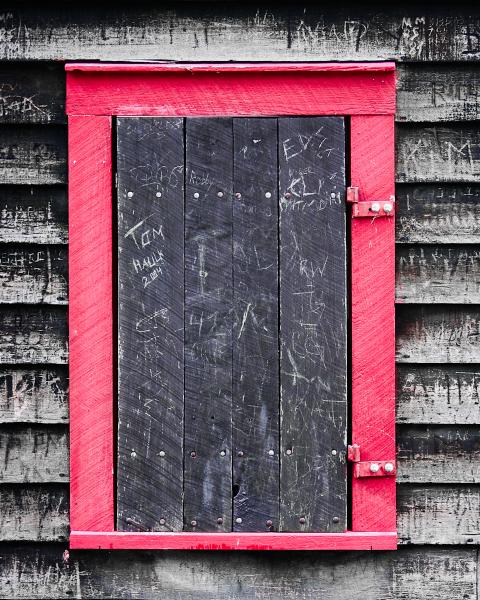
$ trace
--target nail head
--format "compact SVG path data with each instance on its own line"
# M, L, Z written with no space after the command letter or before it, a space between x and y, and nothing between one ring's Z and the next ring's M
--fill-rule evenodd
M217 524L221 525L222 523L223 525L223 518L219 517L221 518L217 518Z
M219 191L217 194L218 197L222 198L223 196L224 195L222 191Z
M127 197L131 198L134 195L132 191L128 191L127 193Z
M224 451L223 449L220 453L220 454L222 457L226 455L225 449Z
M393 472L394 468L394 465L392 463L388 462L387 462L384 467L384 470L389 473Z
M191 451L190 454L191 457L194 458L196 457L196 453L195 451Z
M291 455L292 453L292 449L288 448L287 450L286 448L286 453L287 455Z
M193 195L194 198L197 199L201 196L200 195L198 192L195 192Z
M165 457L166 454L165 451L161 450L159 453L160 458L161 457Z
M159 198L163 195L162 194L161 192L156 192L156 197Z
M268 451L268 455L270 456L274 456L275 452L273 449L272 449Z
M337 455L337 451L334 449L335 450L331 450L333 451L331 452L333 456L336 456Z
M241 524L242 522L242 518L238 517L237 516L236 520L235 520L237 524Z
M393 206L391 203L385 203L383 206L383 208L384 212L388 213L392 212Z
M236 194L235 192L235 196L237 199L241 199L242 195L241 193L237 192Z
M269 527L271 527L273 525L273 521L271 520L267 520L266 522L266 526Z
M371 204L371 211L375 213L379 212L380 210L380 204L375 202Z
M159 520L159 524L163 526L166 524L165 518L164 520L163 518Z
M374 473L378 472L380 468L378 464L376 463L372 463L370 466L370 470L373 474Z
M270 192L266 192L265 195L266 198L269 199L273 196L272 195Z
M306 522L306 521L305 517L300 517L299 519L299 523L301 524L305 524Z
M191 526L194 527L198 526L197 525L197 521L196 520L192 520L191 522Z
M238 457L242 457L244 456L244 452L242 451L238 451L237 455Z
M339 517L333 517L332 521L334 522L332 523L339 523L340 520Z

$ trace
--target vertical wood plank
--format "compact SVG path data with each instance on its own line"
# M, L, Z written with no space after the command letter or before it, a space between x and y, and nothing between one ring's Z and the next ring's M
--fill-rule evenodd
M392 460L395 455L395 329L394 325L395 275L395 225L393 217L374 219L352 219L351 226L352 356L352 442L361 445L361 460ZM359 188L360 200L389 199L394 193L394 117L389 116L360 116L351 118L351 185ZM352 478L352 530L357 531L394 531L396 527L395 500L395 477Z
M278 312L278 242L277 119L245 118L233 120L234 144L233 254L234 310L233 341L233 531L265 531L278 530L279 497L279 457Z
M280 247L281 435L280 521L282 531L343 531L346 527L346 480L345 457L347 414L346 378L347 374L346 331L347 324L346 291L345 186L345 135L343 119L335 117L279 118Z
M117 515L118 529L129 531L178 531L182 529L183 515L183 295L183 179L184 145L183 118L118 118L117 134L118 190L118 434Z
M113 438L113 345L112 272L112 178L111 117L78 116L69 118L69 228L70 250L69 254L70 296L69 312L70 376L70 440L71 484L70 523L72 531L114 531Z
M186 119L185 221L185 440L184 529L196 531L231 531L232 499L231 444L232 380L232 196L233 140L231 119Z

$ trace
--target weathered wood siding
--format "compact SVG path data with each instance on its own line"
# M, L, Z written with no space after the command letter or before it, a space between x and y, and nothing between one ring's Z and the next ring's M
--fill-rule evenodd
M0 11L0 417L0 598L112 598L231 599L294 600L306 598L380 600L478 600L477 571L480 523L480 144L480 9L456 7L451 9L411 7L304 8L292 3L290 8L252 8L240 5L179 4L169 9L36 8ZM395 553L301 553L74 552L64 561L68 532L67 194L65 93L64 60L289 61L378 60L398 60L397 161L397 319L398 525L402 547Z

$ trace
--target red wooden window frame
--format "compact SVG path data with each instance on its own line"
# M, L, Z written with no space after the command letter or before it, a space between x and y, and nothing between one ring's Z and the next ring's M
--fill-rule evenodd
M344 115L350 117L350 185L359 188L359 202L392 199L394 192L394 148L395 64L385 63L234 64L67 64L67 110L69 127L70 335L71 493L71 549L222 549L227 550L396 549L395 476L352 478L351 501L351 530L340 533L171 533L157 532L135 533L114 531L114 380L112 270L112 116L186 116ZM394 460L395 454L394 273L394 217L351 219L351 295L352 399L351 412L352 442L360 445L362 461Z

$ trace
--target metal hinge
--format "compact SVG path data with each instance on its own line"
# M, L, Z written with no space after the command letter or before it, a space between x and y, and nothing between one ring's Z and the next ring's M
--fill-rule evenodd
M348 445L348 460L354 463L353 468L353 474L355 478L372 477L379 477L394 476L396 473L396 465L395 460L379 461L360 461L360 447L358 444Z
M385 200L359 201L359 187L347 187L347 195L346 197L347 203L352 205L352 217L371 217L375 218L380 217L390 217L394 215L395 209L395 197L391 196L389 200Z

